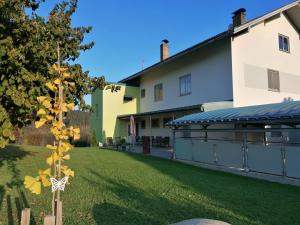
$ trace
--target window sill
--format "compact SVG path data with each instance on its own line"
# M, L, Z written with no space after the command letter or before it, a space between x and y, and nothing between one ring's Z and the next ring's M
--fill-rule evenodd
M279 93L281 91L278 89L270 89L269 87L268 91L272 92L276 92Z
M279 51L290 54L290 50L287 51L282 49L279 49Z
M193 93L189 92L191 93L181 94L180 93L179 97L191 95Z

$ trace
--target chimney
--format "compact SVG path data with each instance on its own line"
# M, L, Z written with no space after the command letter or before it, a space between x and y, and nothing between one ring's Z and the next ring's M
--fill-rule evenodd
M232 16L233 22L233 28L237 27L245 23L246 19L246 10L245 8L241 8L237 10L238 11L233 12L233 18Z
M165 40L162 40L162 42L160 46L160 55L161 61L162 61L168 58L169 56L169 41L167 39L163 39Z

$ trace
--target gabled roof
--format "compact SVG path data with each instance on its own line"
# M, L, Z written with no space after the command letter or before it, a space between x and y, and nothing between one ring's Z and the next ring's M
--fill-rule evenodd
M208 125L212 124L235 123L241 124L254 123L271 123L278 122L282 123L291 121L300 123L300 101L293 101L287 102L261 105L242 107L233 108L217 110L209 111L210 112L197 113L185 116L168 123L168 125L177 126L183 125L198 124Z
M230 37L232 32L230 31L225 31L221 33L220 33L201 42L176 54L164 60L150 66L126 78L119 81L119 83L124 83L128 81L138 77L143 74L161 66L169 63L177 59L178 58L188 54L205 46L212 43L225 38L226 37Z
M300 0L297 0L287 5L281 7L277 9L263 15L255 18L249 21L248 21L240 26L235 28L233 33L237 33L245 29L256 25L257 24L262 22L276 15L284 12L288 15L292 17L299 17L296 19L300 19L300 8L298 9L299 14L291 10L300 7ZM300 30L300 23L298 29ZM296 15L297 14L299 15Z
M296 0L296 1L275 10L271 12L253 19L247 22L236 28L225 31L203 41L174 55L164 60L150 66L130 76L119 81L119 83L125 83L140 77L143 74L152 70L160 67L166 64L168 64L179 58L199 49L203 47L216 42L225 38L231 37L231 36L257 24L278 14L283 13L290 22L294 28L298 31L300 36L300 0Z

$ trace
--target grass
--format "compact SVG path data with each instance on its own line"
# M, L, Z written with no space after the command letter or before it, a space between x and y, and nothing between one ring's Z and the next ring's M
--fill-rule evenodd
M79 148L72 151L72 158L69 164L76 172L75 177L62 195L63 201L63 208L64 224L69 225L81 224L98 225L145 225L168 224L191 218L210 218L222 220L235 225L251 224L256 225L281 225L285 224L290 225L300 224L300 188L257 180L204 169L154 157L124 153L113 151L88 148ZM24 189L22 182L24 175L35 175L38 169L46 167L44 160L49 153L47 149L27 146L10 146L0 152L0 224L18 225L21 208L30 207L33 213L31 224L42 224L43 216L50 213L50 204L51 194L49 189L39 196L30 193Z

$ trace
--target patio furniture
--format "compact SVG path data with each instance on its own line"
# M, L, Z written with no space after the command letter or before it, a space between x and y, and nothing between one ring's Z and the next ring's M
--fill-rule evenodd
M170 138L171 137L167 136L163 138L163 146L166 147L170 147Z
M156 146L158 147L162 147L163 143L163 138L160 136L156 136Z
M113 138L111 137L107 137L106 142L107 146L113 146Z
M140 136L136 136L136 145L139 146L142 144L142 141Z
M143 154L150 154L150 137L148 136L142 136L142 140Z

